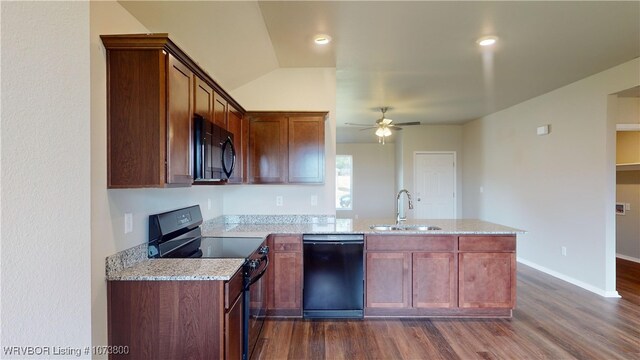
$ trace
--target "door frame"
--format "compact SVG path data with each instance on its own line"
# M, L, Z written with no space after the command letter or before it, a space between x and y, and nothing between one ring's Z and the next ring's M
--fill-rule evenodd
M417 184L416 178L417 176L417 162L416 160L418 155L427 154L452 154L454 163L453 170L454 194L453 203L454 219L458 219L457 206L458 199L459 193L458 195L457 170L458 163L457 160L457 151L413 151L413 182L414 192L416 192Z

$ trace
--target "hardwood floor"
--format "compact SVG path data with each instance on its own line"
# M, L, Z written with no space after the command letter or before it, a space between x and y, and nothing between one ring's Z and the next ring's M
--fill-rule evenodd
M640 306L640 263L630 261L616 258L617 290L620 295L625 299L630 301Z
M332 321L328 320L267 320L252 359L484 359L640 359L640 305L637 301L640 283L638 273L629 273L630 283L635 281L635 285L624 285L626 280L620 282L622 299L604 298L518 263L518 293L517 306L512 319L479 320L475 319L450 320L444 319L385 319Z

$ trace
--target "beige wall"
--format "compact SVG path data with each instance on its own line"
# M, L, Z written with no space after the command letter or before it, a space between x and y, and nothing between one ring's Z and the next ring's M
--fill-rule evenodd
M90 147L90 117L89 44L89 4L85 2L14 2L2 1L0 13L2 34L1 124L0 147L2 165L0 173L2 210L0 215L1 267L0 350L3 346L82 348L91 345L91 310ZM27 358L52 358L43 354ZM1 357L10 358L3 351Z
M342 218L394 218L396 189L395 182L395 147L393 143L382 145L375 143L358 143L356 144L337 144L336 154L341 155L351 155L353 159L353 181L352 210L340 210L336 212L336 216Z
M397 185L398 190L404 188L408 189L413 195L416 191L413 186L414 180L414 153L418 151L452 151L456 152L457 162L456 172L457 186L456 192L457 202L456 206L458 218L462 217L463 191L462 154L463 152L462 125L422 125L407 127L401 131L396 141L401 153L402 161L402 166L399 168L402 174ZM413 219L413 212L408 210L407 217Z
M640 124L640 98L626 97L617 97L617 107L616 124Z
M463 128L464 154L464 215L528 230L526 235L518 236L518 259L542 270L609 297L615 294L615 120L608 95L637 85L640 81L640 60L636 59L467 124ZM536 136L536 127L551 123L551 133L546 136ZM567 247L567 257L561 255L561 246ZM478 192L482 185L484 193Z
M224 214L335 214L335 130L336 106L335 99L336 77L334 68L287 68L276 70L230 92L247 110L289 110L330 111L325 126L325 185L242 185L226 186L224 194ZM276 196L283 196L283 206L276 207ZM316 206L311 205L311 196L318 196L318 202Z

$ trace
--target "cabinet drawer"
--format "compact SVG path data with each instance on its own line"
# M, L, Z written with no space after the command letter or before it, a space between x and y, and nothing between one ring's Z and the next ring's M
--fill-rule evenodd
M301 236L273 236L273 251L302 251Z
M229 281L225 282L225 309L229 309L236 299L242 292L243 283L242 268L237 271Z
M500 251L511 252L516 250L516 240L515 236L461 236L459 239L459 251Z
M410 251L454 251L455 247L455 236L418 236L396 235L383 235L381 236L367 236L366 241L366 246L367 250Z

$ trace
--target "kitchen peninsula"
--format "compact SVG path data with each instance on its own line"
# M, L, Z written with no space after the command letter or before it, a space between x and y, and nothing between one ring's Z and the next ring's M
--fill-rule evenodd
M269 238L269 244L273 252L301 253L301 235L324 233L365 233L366 279L365 284L367 303L365 316L390 315L434 315L441 316L447 314L443 309L458 309L448 313L452 316L509 316L515 304L515 263L516 235L525 231L475 219L409 220L404 224L411 225L428 224L442 230L421 231L417 230L376 231L369 227L378 224L392 224L394 219L337 219L325 216L247 216L237 215L207 221L202 225L203 236L248 237L260 237ZM147 259L146 243L107 258L107 280L228 280L241 267L241 261L184 259L180 260ZM452 291L435 302L420 302L421 274L444 271L445 267L452 276L442 279ZM395 294L399 298L377 302L377 297L389 292L389 288L402 283L402 293ZM394 282L387 282L386 277L392 277L398 275ZM439 311L417 310L425 306ZM275 263L270 272L278 271ZM206 262L206 266L195 265L200 262ZM385 275L385 279L378 278L376 274ZM300 273L289 268L288 273ZM301 285L301 280L291 283Z
M337 219L326 216L225 216L204 222L201 226L203 238L212 237L238 238L257 237L267 240L270 262L265 278L263 296L251 298L250 303L259 302L265 304L267 317L303 317L303 234L364 234L364 276L363 281L364 317L510 317L516 301L516 236L521 230L479 220L408 220L404 225L428 225L441 230L373 230L372 225L395 223L390 219ZM196 340L198 354L211 352L220 358L236 358L242 326L238 327L237 307L232 305L239 292L237 285L245 259L147 259L147 244L142 244L107 258L110 345L130 345L133 354L155 354L154 340L144 344L131 344L149 331L167 331L166 326L179 328L193 326L194 321L217 341ZM174 309L171 320L154 312L159 307ZM174 341L176 355L188 339L179 338ZM145 301L170 303L150 307ZM216 320L211 322L201 320L211 317Z

